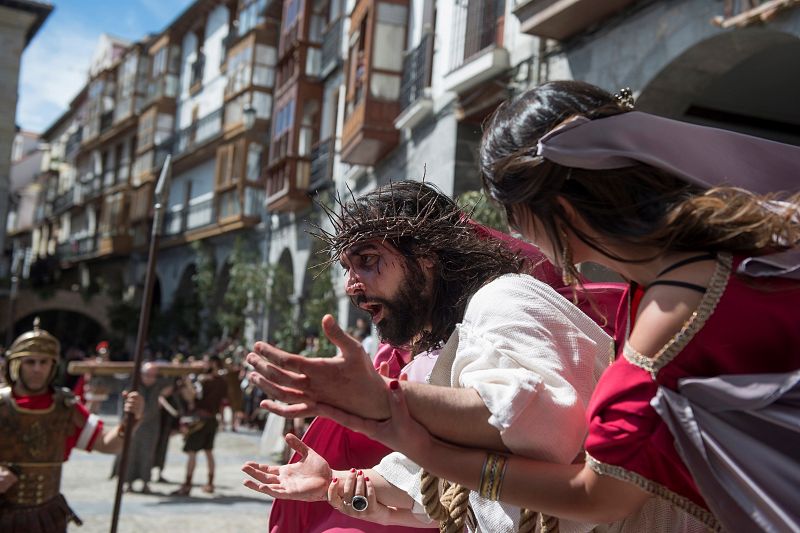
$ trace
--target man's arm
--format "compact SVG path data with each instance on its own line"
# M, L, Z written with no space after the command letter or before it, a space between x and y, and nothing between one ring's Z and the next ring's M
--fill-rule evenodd
M489 423L491 413L475 389L452 388L405 381L401 382L409 407L414 418L440 439L460 445L498 451L507 451L498 429Z
M92 449L102 453L115 454L122 452L124 436L125 431L133 431L142 417L144 406L143 398L136 392L126 393L123 409L123 421L115 427L108 430L104 430L94 443ZM133 413L135 422L134 427L130 428L125 427L125 423L128 413ZM82 425L86 421L82 421Z

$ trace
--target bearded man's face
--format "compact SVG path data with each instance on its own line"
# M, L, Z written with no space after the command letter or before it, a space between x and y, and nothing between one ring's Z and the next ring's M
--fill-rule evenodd
M432 267L420 264L417 260L407 258L395 248L384 241L373 239L352 246L343 253L340 260L347 276L346 291L354 305L370 314L382 340L396 346L403 346L410 343L429 327L432 301L430 285Z

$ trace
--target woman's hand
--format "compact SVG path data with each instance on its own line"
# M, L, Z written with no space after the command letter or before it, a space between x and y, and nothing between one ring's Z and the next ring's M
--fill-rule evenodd
M303 458L298 462L286 465L278 466L249 462L242 466L242 471L256 480L248 479L244 480L243 484L252 490L266 494L278 499L287 499L303 501L325 501L327 490L332 477L332 470L326 461L294 435L290 433L285 436L286 443Z
M329 485L327 493L329 504L343 514L356 518L376 523L385 524L389 523L390 514L392 509L382 504L377 501L373 485L361 470L352 469L343 480L334 478ZM361 500L353 502L356 497Z

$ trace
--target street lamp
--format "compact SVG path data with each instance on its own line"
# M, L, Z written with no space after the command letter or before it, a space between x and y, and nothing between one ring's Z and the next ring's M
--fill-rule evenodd
M252 103L248 103L243 110L243 121L245 129L249 130L253 127L256 119L256 109L252 105Z

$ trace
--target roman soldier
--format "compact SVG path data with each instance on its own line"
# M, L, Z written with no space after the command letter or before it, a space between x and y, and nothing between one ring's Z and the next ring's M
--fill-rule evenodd
M65 532L68 522L81 523L60 492L62 463L68 459L73 448L106 453L118 453L121 449L125 428L124 423L114 428L105 429L101 420L86 409L69 390L52 387L60 354L60 343L54 336L39 327L39 318L34 320L33 330L20 335L12 344L6 353L5 386L0 389L0 466L0 532L15 533L34 531L49 532ZM141 416L143 405L137 393L126 394L124 412L133 412L137 421Z

